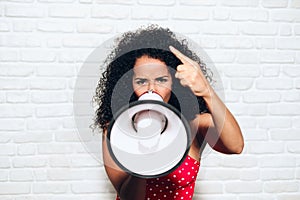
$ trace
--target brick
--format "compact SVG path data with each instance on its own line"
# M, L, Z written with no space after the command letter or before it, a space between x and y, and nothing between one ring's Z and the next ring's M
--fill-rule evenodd
M300 14L297 9L293 10L288 10L280 9L278 10L273 10L269 13L271 13L270 17L272 21L281 22L299 22L300 20Z
M27 129L30 130L56 130L60 128L61 126L61 120L59 119L49 119L43 118L45 119L28 119L27 122Z
M230 11L223 8L224 9L220 9L216 8L216 10L215 8L212 15L214 20L219 20L223 21L228 20L230 15ZM209 2L213 2L211 1L206 1ZM197 0L195 1L198 2Z
M114 191L111 186L106 183L106 181L86 181L82 182L82 181L80 182L76 182L71 184L71 189L73 193L78 194L82 194L80 193L86 194L99 193L112 192Z
M286 24L281 24L283 25L280 25L279 31L280 35L285 36L291 36L292 34L292 27L291 26Z
M260 176L261 180L268 181L290 180L293 179L295 174L295 169L286 169L282 168L274 169L269 169L265 168L261 170L261 174Z
M46 167L47 163L47 157L45 157L34 155L35 156L30 156L16 157L12 159L13 167L16 168L28 168L26 167L33 168L42 168Z
M287 50L298 50L300 49L299 45L300 47L300 39L292 38L279 38L278 41L278 49Z
M0 39L0 44L2 44L2 46L11 47L40 47L41 45L41 39L37 36L35 37L23 35L21 35L23 34L19 35L1 36ZM19 58L19 53L18 56Z
M260 63L294 63L295 59L295 58L294 54L290 52L286 52L274 51L264 51L266 52L262 52L260 58Z
M300 198L300 194L295 193L297 194L289 194L285 193L283 194L278 194L277 197L278 200L298 200Z
M69 101L70 99L70 95L64 91L33 91L35 92L31 92L31 98L30 98L33 103L65 103Z
M264 185L264 190L265 192L276 193L293 192L298 192L299 187L299 183L297 182L289 181L286 181L282 182L266 182Z
M96 160L90 155L78 155L76 156L71 156L71 161L72 167L98 167L104 164L102 163L100 163Z
M220 42L219 43L221 48L230 49L250 49L254 47L254 43L253 39L248 38L244 37L229 37L231 36L223 38L222 38ZM245 52L241 52L239 55L239 56L246 53Z
M66 167L70 168L71 166L71 158L67 155L61 154L59 155L49 155L49 165L52 167Z
M215 63L228 63L232 64L234 61L236 56L234 51L232 50L221 50L211 49L206 51L209 56L210 56L211 60Z
M292 119L293 123L293 127L298 128L300 128L300 118L298 117L295 118L295 117Z
M179 0L179 3L182 5L197 6L215 6L217 3L217 1L215 0L208 1L204 0Z
M263 65L261 66L263 71L263 76L266 77L278 77L280 73L280 65L266 64L267 65Z
M0 32L9 32L11 30L11 26L9 22L2 21L1 23L0 21Z
M83 18L87 16L88 14L88 9L83 7L75 6L53 6L49 8L48 7L49 16L52 17L72 18Z
M200 181L196 183L195 188L195 192L201 194L222 194L223 192L223 184L219 183L221 182L211 181ZM197 192L198 191L200 192Z
M224 159L221 165L222 166L226 168L250 168L257 167L258 164L257 159L257 158L253 156L243 155L244 156L237 155L233 155Z
M157 0L138 0L138 3L142 5L148 5L163 6L171 6L175 5L175 0L167 0L163 1Z
M288 152L298 154L300 153L300 144L299 146L300 142L290 142L287 144L287 148Z
M299 22L300 20L300 14L297 9L293 10L287 10L281 9L283 10L275 10L271 12L271 18L273 21L282 22Z
M292 0L290 4L290 7L295 8L300 8L300 1L298 0Z
M291 77L299 77L300 75L300 65L296 65L294 64L292 65L286 65L282 66L282 72L286 75L290 76Z
M269 108L269 113L272 115L277 116L275 115L282 116L297 116L300 112L300 106L297 102L296 104L289 103L283 104L283 103L279 105L270 105ZM283 108L285 109L282 109Z
M39 117L56 117L71 116L73 113L73 107L70 105L54 105L56 104L49 106L37 106L36 109L36 116Z
M287 140L300 140L299 129L280 129L278 130L271 130L270 133L271 139L274 140L282 141Z
M79 0L80 3L83 3L88 4L93 3L93 0Z
M263 0L262 2L262 6L266 8L286 8L288 4L288 1L286 0L279 0L275 1L269 0Z
M35 168L33 171L34 180L37 181L47 181L47 170L43 168Z
M259 127L262 128L290 128L292 124L290 118L291 117L276 117L270 116L269 118L259 119L258 124Z
M142 6L135 9L133 9L131 14L131 18L135 20L167 20L169 17L169 11L167 8L163 7L146 6Z
M86 173L82 173L82 170L75 170L68 168L63 168L59 169L51 169L47 170L47 176L49 180L56 181L64 181L69 180L67 181L74 180L81 180L86 179L85 174Z
M5 16L10 17L23 17L34 18L38 18L45 17L46 15L46 11L45 7L34 6L34 7L30 5L22 6L17 6L7 5L5 11Z
M1 170L0 173L0 180L1 182L8 181L8 176L9 178L8 173L8 171Z
M113 30L113 26L109 25L110 24L105 24L97 22L78 22L77 25L77 31L80 33L111 33ZM97 11L95 15L97 16Z
M37 146L38 152L40 154L61 154L70 153L74 152L74 149L72 145L70 144L58 144L55 143L47 145L41 144Z
M66 80L61 79L47 78L32 78L30 81L30 89L34 89L49 90L55 90L66 89Z
M44 65L40 67L37 68L36 73L37 76L56 77L73 77L77 75L76 70L74 66L75 65L62 64L58 65L58 64L54 65Z
M284 151L284 144L283 144L280 142L252 142L247 145L248 148L247 149L249 153L254 154L272 154L283 153Z
M75 1L73 0L38 0L39 2L46 3L71 3Z
M257 23L243 23L241 26L241 30L242 34L249 35L256 35L265 36L263 35L273 36L277 34L278 32L278 25L273 23L268 23L260 22L262 23L255 22Z
M3 195L10 195L25 194L29 194L31 189L31 185L27 183L10 183L0 182L0 194Z
M258 181L260 178L260 170L258 169L243 169L242 171L241 169L240 176L240 180L243 181Z
M259 158L259 167L262 168L279 168L277 169L284 168L293 168L296 166L296 162L295 158L291 155L287 156L283 156L280 154L276 155L264 155L263 157ZM276 160L276 162L273 161Z
M18 145L17 149L18 155L24 156L27 155L34 155L36 153L36 149L35 145L29 144L20 144L22 145Z
M261 38L256 38L255 41L255 47L258 49L275 49L276 47L276 40L272 38L268 38L262 37L263 38L259 37Z
M114 5L102 5L98 7L93 7L91 13L92 17L100 18L117 19L126 19L129 17L130 13L130 7L126 6Z
M32 116L33 112L31 111L33 110L32 106L28 105L20 104L22 105L5 104L7 105L0 105L0 111L1 109L0 117L3 118L10 118L14 117L18 118L19 117L28 117Z
M262 79L256 80L255 86L257 89L266 90L276 90L274 89L283 90L288 90L293 88L293 81L291 79L283 78L266 78Z
M243 52L239 52L237 56L237 63L244 64L258 64L259 58L259 52L255 51L241 51Z
M75 131L58 131L60 132L55 132L55 141L62 142L79 142L80 140L80 139Z
M207 169L202 169L202 173L199 174L198 177L199 178L202 180L213 180L217 181L224 180L232 180L239 179L239 172L235 169L209 169L205 168Z
M231 16L231 20L234 21L251 21L264 22L268 21L269 16L268 12L264 10L260 10L256 8L254 9L240 9L232 11Z
M0 156L4 156L4 155L6 156L11 155L15 155L16 151L15 150L15 146L13 144L7 143L9 144L1 144L1 145L2 150L0 152Z
M300 25L295 25L293 31L294 29L294 35L298 36L299 34L300 36Z
M212 35L210 34L217 35L237 35L239 31L239 28L237 24L236 23L232 23L220 21L216 22L203 23L203 27L202 25L201 28L202 32L206 35Z
M38 183L33 183L32 185L32 189L34 194L62 194L67 192L69 188L68 184L66 183L58 183L56 182L52 183L50 182L46 183L40 182Z
M11 165L10 158L7 156L1 156L0 159L0 169L7 169L11 167Z
M293 90L290 90L288 91L283 94L283 98L282 98L284 102L299 102L300 100L300 93L298 93Z
M20 54L21 58L22 61L29 62L51 62L55 61L56 57L56 53L52 51L46 50L21 50Z
M28 92L23 91L21 92L7 92L6 95L6 101L9 103L25 103L29 101L29 96Z
M36 27L35 28L36 24L31 21L25 20L17 20L19 21L14 21L13 24L13 28L14 32L32 32L34 31Z
M267 141L268 139L268 135L267 130L259 129L254 129L256 128L250 129L252 128L243 128L243 134L245 141Z
M52 132L45 132L31 131L33 132L27 131L26 133L18 134L13 137L14 144L15 143L48 143L52 141L52 136L53 136ZM34 120L33 119L33 123L38 121Z
M13 50L0 50L0 61L8 62L13 61L15 61L19 59L19 56L17 51Z
M81 48L91 48L91 47L95 48L99 46L100 45L99 40L99 39L88 37L68 36L70 37L63 38L62 43L64 47ZM85 54L80 56L82 57L78 57L80 58L85 58L81 61L85 61L87 57L86 56ZM78 60L78 58L77 57L77 62Z
M50 21L44 20L39 22L38 22L36 26L38 31L47 32L58 32L69 33L74 32L75 28L74 29L74 24L70 23L68 23L57 21Z
M16 170L10 170L9 175L10 181L17 181L15 182L24 181L33 181L33 175L31 170L26 169L22 170L24 169L18 169Z
M24 119L0 119L0 130L7 131L20 131L24 130L25 126L25 122Z
M258 0L239 0L241 1L237 0L230 0L222 2L222 5L226 6L235 7L257 7L259 3Z
M172 10L172 11L171 15L173 19L182 20L208 20L210 16L210 13L206 10L201 9L197 8L193 8L181 6L180 8Z
M260 76L261 72L261 70L258 65L246 64L242 65L234 65L228 66L224 72L225 75L229 77L247 78L255 78Z
M225 190L226 192L239 194L244 193L258 193L262 192L262 182L258 181L235 181L237 182L233 182L225 183Z
M130 5L134 4L134 1L132 0L95 0L95 3L104 4L119 4Z

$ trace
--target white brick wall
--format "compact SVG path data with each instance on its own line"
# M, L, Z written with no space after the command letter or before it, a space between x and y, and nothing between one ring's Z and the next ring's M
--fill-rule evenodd
M226 102L240 123L245 139L245 149L242 155L224 155L209 151L202 161L194 198L200 200L300 200L300 34L300 0L106 0L0 0L0 200L77 200L81 199L90 200L115 199L114 190L108 181L101 162L86 152L77 134L73 106L73 93L80 68L93 50L105 41L119 33L152 23L167 27L191 38L203 48L214 63L222 78L225 90ZM83 116L90 112L84 106L77 110ZM90 80L81 85L82 89L91 87ZM85 121L80 121L79 126L86 127ZM87 135L84 141L89 142L91 138ZM78 96L78 102L86 99Z

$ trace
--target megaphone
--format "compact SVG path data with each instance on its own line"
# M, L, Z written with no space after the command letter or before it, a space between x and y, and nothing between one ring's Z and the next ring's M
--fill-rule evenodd
M111 156L117 165L123 170L135 176L145 178L151 178L160 177L172 172L181 164L188 153L191 141L191 133L189 124L182 114L174 107L164 102L160 95L152 91L149 91L139 97L138 101L133 102L119 110L114 116L108 127L107 140L108 149Z

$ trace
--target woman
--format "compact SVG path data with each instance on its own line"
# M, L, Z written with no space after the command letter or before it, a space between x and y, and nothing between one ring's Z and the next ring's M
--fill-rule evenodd
M99 106L96 112L95 125L103 129L103 136L106 136L109 123L112 119L114 112L130 102L137 100L140 95L150 90L159 94L165 102L170 104L180 110L189 121L191 130L195 133L187 156L182 164L175 170L169 174L160 178L144 179L127 173L119 168L110 156L105 139L103 139L103 156L106 172L117 193L117 199L127 200L158 199L192 199L194 191L195 182L200 164L200 156L206 142L216 151L228 154L237 154L242 152L244 143L240 128L234 117L217 95L210 84L212 78L205 66L196 54L189 50L186 40L179 40L171 30L153 26L139 29L135 32L127 32L117 41L117 45L106 60L107 67L97 87L95 99ZM114 92L115 87L118 83L122 90ZM196 98L197 105L190 105L191 100ZM184 100L179 100L178 96Z

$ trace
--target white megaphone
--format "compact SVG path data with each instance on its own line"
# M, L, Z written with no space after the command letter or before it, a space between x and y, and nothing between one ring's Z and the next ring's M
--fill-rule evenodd
M138 101L133 102L118 111L111 122L108 129L107 140L108 148L111 156L119 167L130 174L140 177L149 178L159 177L167 174L171 172L179 166L186 156L190 147L191 139L191 131L188 123L181 113L172 106L164 102L159 94L149 91L139 97Z

